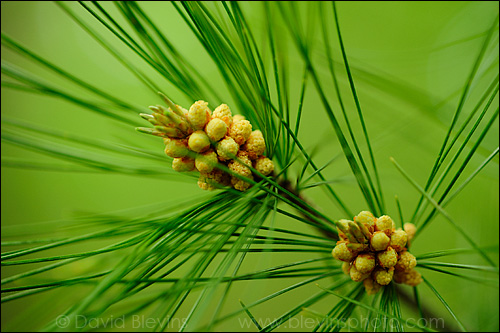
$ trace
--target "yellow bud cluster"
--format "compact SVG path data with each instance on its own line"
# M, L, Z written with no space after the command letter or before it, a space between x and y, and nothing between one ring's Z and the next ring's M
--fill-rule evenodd
M190 108L187 114L187 119L194 129L199 130L203 129L207 123L210 119L211 115L211 111L208 107L208 103L204 101L200 100L195 102Z
M252 125L244 116L238 115L233 116L229 107L225 104L221 104L212 112L209 108L207 102L201 100L197 101L187 110L178 105L173 104L167 97L160 93L169 108L158 105L150 107L154 114L141 114L142 117L154 125L154 129L141 127L136 129L141 132L158 136L164 139L166 155L173 158L172 165L173 170L183 172L196 170L200 172L198 183L199 187L206 190L211 190L223 186L231 186L237 190L246 191L252 184L239 177L243 177L253 181L254 177L249 167L253 167L259 173L265 176L270 175L274 170L274 163L270 159L263 155L266 148L264 137L261 131L252 129ZM223 166L227 167L232 173L222 172Z
M420 273L413 269L412 269L408 271L396 271L394 275L394 281L398 283L403 283L412 286L416 286L422 282L423 280Z
M408 241L412 239L416 230L414 225L408 222L404 226L404 230L396 229L394 221L387 215L376 218L371 212L361 211L352 221L346 220L340 220L336 223L340 239L332 251L332 256L343 262L342 269L355 282L363 281L366 292L370 295L376 294L383 286L387 285L393 280L398 283L403 283L413 286L418 285L422 280L421 275L414 269L417 263L416 259L406 248Z
M414 224L410 223L405 223L403 227L403 228L407 234L407 241L409 245L411 241L414 237L416 233L416 228Z
M218 169L214 169L210 172L206 173L201 173L198 181L198 185L201 189L208 190L213 190L221 186L227 186L231 185L230 180L230 176L226 173Z
M260 156L254 163L254 167L257 171L266 176L270 174L274 171L274 163L268 158L264 156Z
M253 160L255 160L265 152L265 141L262 132L258 130L255 130L250 133L246 142L243 147L244 150L248 153L248 157Z
M229 108L226 104L222 104L216 108L212 114L212 118L216 118L220 119L225 122L228 128L230 127L233 121L233 117L231 112Z
M184 172L193 171L195 168L195 160L189 157L182 157L180 158L174 158L172 162L172 167L174 171L180 172Z
M208 152L202 154L198 154L195 159L195 166L198 171L202 173L209 173L214 169L218 162L217 156L215 152L213 150L209 150Z
M191 134L188 141L188 145L191 150L195 152L200 153L206 151L210 146L210 142L209 138L205 132L201 130L198 130Z
M252 132L252 127L251 123L247 120L243 119L232 123L229 129L229 136L233 138L238 145L243 145L250 136Z
M237 155L239 149L239 145L235 142L233 138L229 137L227 137L218 142L218 143L216 147L219 160L224 161L232 159L232 157Z
M187 156L189 152L188 144L186 139L174 139L167 137L168 138L164 138L165 148L165 154L170 157L174 158L178 158Z

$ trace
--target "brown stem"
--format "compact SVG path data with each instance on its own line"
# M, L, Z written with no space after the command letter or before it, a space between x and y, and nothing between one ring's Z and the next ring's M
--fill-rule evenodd
M320 219L324 219L323 217L309 209L311 205L291 184L291 182L287 180L282 180L279 185L284 188L291 193L295 195L295 197L290 196L284 192L280 192L280 194L304 210L308 211L312 215ZM339 239L337 234L333 232L326 230L323 228L318 227L318 230L327 238L335 240ZM313 224L318 226L320 225L318 221L302 213L303 217L304 217ZM331 221L326 221L329 223ZM299 198L300 200L295 199Z

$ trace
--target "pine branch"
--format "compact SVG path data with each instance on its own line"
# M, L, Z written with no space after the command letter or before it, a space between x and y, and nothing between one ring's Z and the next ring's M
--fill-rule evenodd
M417 300L407 291L399 286L396 285L396 290L401 301L414 310L421 309L421 314L425 319L438 318L433 312L428 305L421 303L419 304ZM314 213L307 209L311 204L292 184L290 181L285 179L280 182L281 186L302 200L303 202L297 200L289 197L288 198L303 209L320 218L322 218ZM339 240L338 234L328 231L322 228L317 228L325 238L335 241ZM461 331L454 325L446 322L445 321L441 330L448 332L456 332ZM309 216L302 214L304 218L309 220L313 224L318 224L318 222ZM286 194L280 193L280 194L287 196Z

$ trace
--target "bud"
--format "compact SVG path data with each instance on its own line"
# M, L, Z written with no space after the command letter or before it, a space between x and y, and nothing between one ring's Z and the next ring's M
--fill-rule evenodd
M166 138L164 139L165 147L165 154L170 157L174 158L178 158L188 156L189 152L187 141L186 139L180 139Z
M273 172L274 170L274 165L273 161L268 158L264 156L260 156L254 163L254 168L260 173L265 176L267 176Z
M193 158L187 157L182 157L178 158L174 158L172 162L172 169L175 171L180 172L184 172L193 171L195 168L195 161Z
M214 184L206 174L200 173L200 175L197 183L200 189L207 190L211 191L217 188L214 186Z
M390 268L396 265L396 264L398 260L398 256L396 250L389 246L386 250L381 252L377 253L377 258L380 265L381 266L385 268Z
M351 266L349 262L343 262L342 266L342 270L346 275L350 275L350 266Z
M221 170L217 169L213 169L210 173L201 173L198 181L198 185L201 189L206 190L213 190L220 187L225 186L230 186L230 176L226 173Z
M227 130L227 126L225 122L223 120L216 118L211 119L206 126L205 130L209 138L213 141L218 141L222 139L226 134Z
M169 110L160 105L150 106L149 108L153 111L152 115L141 113L140 116L155 126L156 132L141 131L144 133L165 137L166 136L176 138L183 138L189 135L192 131L191 126L187 121L183 113L182 108L173 104L165 95L159 93L170 107Z
M372 248L376 251L381 251L386 249L389 244L390 240L390 239L385 233L381 231L376 231L373 235L371 239L371 244Z
M361 211L358 215L354 217L354 221L359 222L365 224L369 226L373 226L375 223L375 218L373 214L371 212L367 211Z
M154 111L153 115L156 118L167 126L175 127L179 127L179 123L180 125L184 121L184 116L180 116L172 111L171 108L167 109L160 105L155 106L157 107L151 106L150 105L150 109Z
M417 263L416 257L411 254L411 253L407 251L402 251L404 252L401 252L398 260L396 266L395 264L395 269L398 271L409 271L415 267Z
M226 124L228 128L230 127L233 121L233 118L231 112L229 108L226 104L221 104L214 110L212 114L212 118L217 118L223 120Z
M236 190L243 191L247 190L252 184L236 177L235 176L231 176L231 183ZM253 177L251 173L247 178L253 180Z
M274 167L273 161L262 155L265 150L265 143L262 133L257 130L252 132L252 124L241 115L232 116L231 109L225 104L219 105L212 114L208 107L208 103L202 100L194 102L188 110L176 105L166 96L159 92L168 107L160 105L149 106L153 114L141 113L140 116L152 124L155 128L138 127L138 131L164 138L165 145L165 153L174 159L171 167L176 171L191 171L194 167L201 173L198 182L200 188L210 190L222 185L232 185L235 189L243 191L249 188L253 182L254 177L250 169L252 164L258 174L266 176L273 173ZM231 175L220 170L225 166L230 169ZM246 142L245 149L239 147ZM192 152L197 153L196 157L191 156ZM210 149L213 143L214 150ZM220 163L221 168L216 167Z
M407 242L409 243L414 237L416 233L416 228L414 224L410 223L405 223L403 227L405 232L407 233Z
M161 134L157 136L163 136L163 137L167 136L173 138L182 138L186 136L179 130L180 129L170 127L160 126L154 126L154 130L158 133ZM155 135L157 135L153 132L152 134Z
M233 138L238 145L243 145L250 135L252 131L252 126L248 120L242 120L235 122L233 118L233 122L229 130L229 136Z
M354 243L348 243L347 246L348 247L353 250L359 252L364 251L368 249L368 245L364 244Z
M207 150L210 146L210 141L208 137L204 131L199 130L191 134L188 141L188 145L190 149L196 152L202 152Z
M391 237L390 246L394 248L398 251L402 251L405 247L407 242L407 236L406 232L400 229L398 229L391 234L390 239Z
M244 177L248 177L251 176L251 170L247 167L252 164L251 163L250 159L246 156L244 154L238 153L237 155L237 159L241 161L242 163L239 162L235 160L233 160L228 164L228 168L233 172L238 174Z
M238 115L234 115L232 118L232 121L233 123L238 122L242 120L245 120L246 119L245 116L237 114Z
M247 178L253 180L253 177L251 171L246 165L251 165L251 161L246 155L239 152L236 157L243 163L233 160L228 164L228 168L234 173ZM234 188L240 191L244 191L250 187L251 183L248 182L233 175L231 175L231 182Z
M367 253L362 253L364 254L359 254L356 258L354 262L354 264L357 270L361 273L366 274L364 273L369 273L374 269L376 264L375 257L373 254Z
M140 116L144 119L148 121L153 125L160 125L160 123L155 119L153 115L145 113L140 113Z
M147 134L153 134L151 135L162 136L158 134L156 134L160 132L153 130L155 129L144 127L135 127L136 131Z
M351 243L356 243L357 241L355 237L351 233L349 227L348 220L342 219L338 221L335 221L335 223L339 231L343 233Z
M178 115L180 116L184 116L184 115L180 107L174 104L167 96L160 92L158 92L158 93L169 107L170 107L170 109Z
M381 285L376 282L371 278L366 278L363 282L365 289L368 295L373 295L377 293L382 287L382 285Z
M377 219L375 223L375 230L384 232L388 235L390 235L392 231L394 223L392 219L389 216L385 215Z
M364 234L360 231L358 227L354 222L350 221L348 223L349 229L356 239L358 243L365 244L369 241L364 237Z
M238 152L239 148L239 145L235 142L233 138L229 137L227 137L218 142L216 146L216 150L218 155L219 160L224 161L230 159L234 159L234 158Z
M416 269L412 269L408 271L396 271L394 275L394 281L397 283L403 283L412 286L416 286L422 282L423 280L420 273L415 270Z
M391 268L387 270L383 268L377 268L373 273L373 277L374 281L381 285L388 285L392 280L394 273L394 268Z
M196 158L195 159L195 166L197 170L203 173L209 173L214 169L218 162L217 156L215 152L212 150L210 150L206 152L201 154L197 154Z
M350 272L350 276L353 281L358 282L359 282L369 277L370 273L363 273L359 271L356 267L356 265L351 265Z
M416 258L407 251L405 246L408 238L407 233L401 229L396 230L393 220L389 216L385 215L377 219L369 211L362 211L351 221L343 219L335 222L341 240L337 242L337 246L331 251L334 257L344 262L341 269L355 281L363 281L366 292L370 295L377 293L384 285L388 285L394 278L396 282L416 285L422 281L420 274L414 270L416 263ZM408 228L415 227L404 225Z
M344 242L339 241L336 246L332 251L332 256L337 259L346 262L350 262L355 256L356 255L354 251L348 248L346 243Z
M185 134L186 136L192 133L192 128L186 117L184 115L180 116L179 115L175 113L169 108L169 109L165 111L165 116L173 123L175 127Z
M179 125L186 121L182 119L177 115L170 110L165 109L162 105L158 105L156 106L152 106L148 107L153 111L153 116L157 123L158 123L162 126L177 129L182 132L187 132L186 126L181 126Z
M207 123L210 119L211 115L210 114L210 110L208 107L208 103L201 100L194 103L190 108L188 112L187 118L190 123L195 130L200 130L204 128Z
M365 224L355 220L355 222L358 227L363 234L366 239L369 240L371 238L371 234L369 230L368 229Z
M242 149L246 151L248 154L250 159L254 160L256 159L264 153L266 148L265 143L265 141L262 132L259 130L256 130L252 131Z

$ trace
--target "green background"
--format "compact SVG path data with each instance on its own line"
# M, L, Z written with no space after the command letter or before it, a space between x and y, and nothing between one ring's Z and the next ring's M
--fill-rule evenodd
M397 216L393 195L398 195L406 215L410 215L419 195L394 167L388 157L394 157L419 184L424 185L458 101L460 93L488 29L498 11L498 2L339 2L338 7L343 37L376 157L391 215ZM192 178L165 180L105 173L42 171L2 167L1 181L2 227L3 239L10 240L54 228L54 235L64 235L72 230L49 221L66 220L84 213L106 213L180 198L188 199L203 195ZM147 106L157 102L156 97L56 6L52 3L2 1L2 32L80 78L147 110ZM162 143L81 108L59 99L2 88L2 117L18 119L91 138L139 146L161 151ZM498 245L498 155L473 182L445 209L481 246ZM425 271L427 277L446 299L468 329L498 330L498 289L451 276ZM52 318L86 294L89 286L56 290L2 304L2 330L39 330ZM232 101L214 64L171 5L164 2L145 2L141 4L172 42L228 100L218 101L232 106ZM319 166L341 151L316 93L308 89L299 138L306 148L321 147L316 157ZM411 251L417 254L445 249L469 247L465 240L440 216L419 238ZM366 209L346 162L341 158L325 170L329 178L339 178L334 186L355 212ZM241 283L226 306L238 308L238 297L246 303L292 284L294 280ZM2 47L2 58L54 84L87 98L89 93L72 85ZM279 315L292 302L308 297L318 287L308 286L254 310L253 316ZM490 50L480 71L484 76L474 84L470 100L477 100L498 69L498 31L495 38L496 49ZM291 43L286 51L291 69L290 87L292 104L296 105L299 95L302 71L301 60ZM498 119L466 170L468 176L498 145ZM2 143L2 157L54 162L64 166L70 163ZM305 193L320 210L335 219L345 218L318 188ZM249 257L248 267L260 267L300 259L292 254ZM321 76L333 100L334 92L327 73L327 63L321 39L316 37L313 59L326 71ZM244 12L256 31L263 31L264 21L257 3L243 3ZM141 61L94 21L88 19L89 24L105 35L112 45L127 54L141 68L152 73ZM185 99L171 84L157 76L157 83L175 102L187 107L193 102ZM421 298L446 319L450 316L426 287ZM451 262L485 265L477 255L465 254L446 258ZM307 226L279 217L277 226L307 231ZM234 319L217 328L223 330L243 330ZM335 300L333 296L317 304L317 311L324 312ZM84 271L108 263L96 261L72 269ZM2 278L24 270L20 267L2 268ZM343 75L340 85L345 96L349 96L349 84ZM346 98L348 110L354 114L355 108L352 99ZM471 272L478 275L495 278L494 274ZM84 249L73 245L67 253ZM117 158L118 163L140 163ZM57 255L57 250L48 250L45 255ZM74 272L52 272L71 276ZM469 111L474 103L464 105ZM86 151L91 157L96 152ZM78 9L77 3L69 6Z

